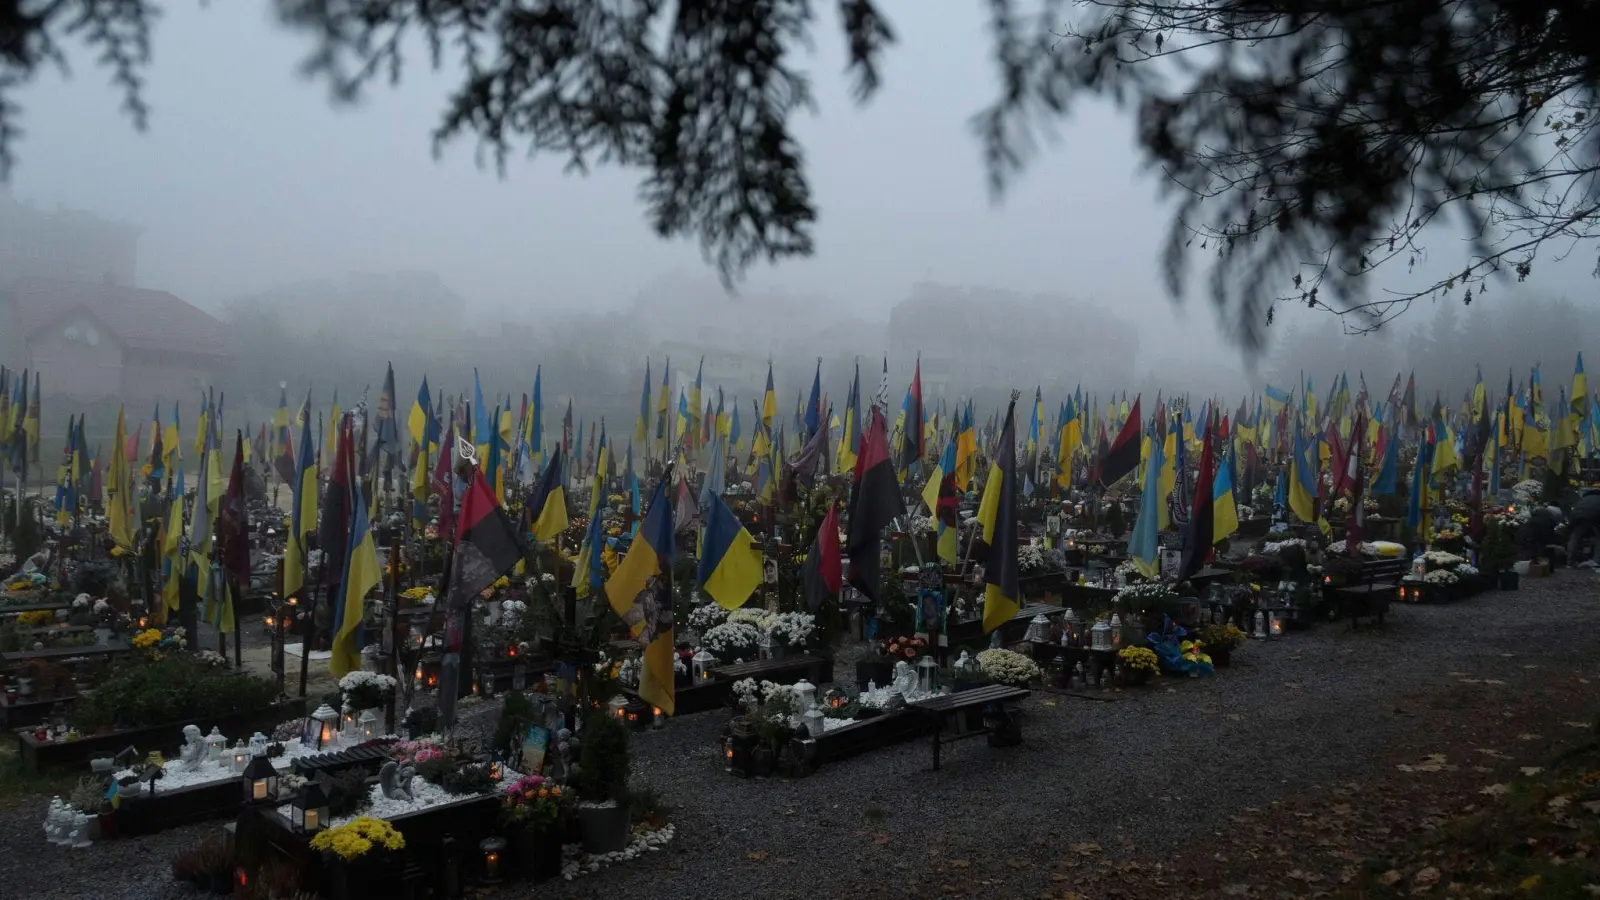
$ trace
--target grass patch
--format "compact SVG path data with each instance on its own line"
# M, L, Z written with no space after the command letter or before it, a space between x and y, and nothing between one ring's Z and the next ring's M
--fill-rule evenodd
M1583 744L1541 767L1530 767L1512 781L1485 787L1480 808L1446 823L1392 857L1370 862L1344 894L1364 898L1396 898L1430 894L1458 897L1513 897L1531 900L1588 900L1600 895L1600 742L1593 734Z
M50 771L39 773L27 771L13 745L0 748L0 806L26 802L58 794L65 795L77 784L79 772Z

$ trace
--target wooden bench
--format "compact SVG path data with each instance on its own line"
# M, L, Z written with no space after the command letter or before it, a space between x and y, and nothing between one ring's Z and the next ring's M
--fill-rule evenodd
M810 655L800 655L716 666L709 671L714 680L722 682L733 682L749 678L759 682L765 680L784 685L792 684L803 678L819 685L833 681L830 673L823 673L822 668L826 661Z
M1008 744L1020 740L1020 726L1010 706L1030 695L1030 690L1003 685L988 685L970 690L940 695L914 704L910 707L928 721L932 737L933 769L938 770L941 764L941 751L944 744L984 734L991 734L1005 738ZM960 730L949 738L943 735L946 724L954 718L978 710L986 711L984 726L973 730Z
M1340 614L1349 618L1352 629L1357 628L1359 617L1370 617L1382 625L1391 601L1398 591L1401 582L1409 567L1409 562L1401 558L1388 559L1363 560L1351 583L1336 589Z

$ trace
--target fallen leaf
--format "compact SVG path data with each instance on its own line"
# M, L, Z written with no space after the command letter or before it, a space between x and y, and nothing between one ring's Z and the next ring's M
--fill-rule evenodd
M1501 680L1495 679L1484 679L1482 684L1491 685L1504 685L1507 683Z
M1413 882L1414 887L1424 889L1431 887L1438 882L1441 874L1437 868L1430 866L1422 869L1413 876Z
M1391 869L1381 875L1378 879L1380 883L1386 886L1391 886L1400 881L1403 876L1398 870Z
M1531 891L1538 887L1542 882L1542 876L1535 874L1523 879L1519 884L1518 889L1525 892Z
M1072 845L1070 849L1079 854L1085 856L1093 855L1098 853L1102 850L1101 846L1096 843L1081 843Z
M769 855L768 851L751 851L746 854L746 859L757 861L765 860Z
M1590 727L1589 723L1574 721L1566 721L1562 723L1568 727L1580 729L1585 729Z
M1525 741L1536 741L1541 739L1540 735L1533 733L1524 733L1518 735L1518 740Z
M1588 801L1581 804L1581 807L1586 811L1592 814L1600 814L1600 801Z
M1240 714L1236 713L1231 713L1226 716L1228 720L1237 722L1242 721L1244 717Z
M1534 766L1526 766L1519 769L1522 775L1531 777L1538 774L1543 771L1542 767Z
M1489 748L1476 748L1476 752L1498 759L1505 759L1509 758L1507 755L1495 749Z
M1491 796L1503 796L1509 792L1508 786L1504 784L1493 784L1480 789L1479 793Z
M949 864L952 868L965 869L970 866L970 862L965 859L954 859L949 862Z
M1054 707L1058 704L1053 700L1047 700L1043 702L1043 706L1048 707Z
M1558 796L1548 800L1547 807L1552 810L1562 810L1571 804L1571 798L1564 796Z
M874 836L874 842L880 845L886 845L890 843L890 839L889 835L880 833Z

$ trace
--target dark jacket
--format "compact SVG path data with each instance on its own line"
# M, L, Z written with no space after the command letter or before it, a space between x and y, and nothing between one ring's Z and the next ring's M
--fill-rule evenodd
M1557 521L1547 508L1542 506L1535 509L1530 515L1529 520L1522 525L1518 537L1519 547L1526 553L1538 553L1548 546L1556 542L1556 531Z
M1578 500L1571 512L1569 519L1573 525L1585 525L1600 526L1600 491L1590 491Z

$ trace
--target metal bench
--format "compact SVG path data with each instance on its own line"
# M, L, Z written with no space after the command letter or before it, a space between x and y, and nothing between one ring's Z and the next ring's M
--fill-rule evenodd
M1373 618L1380 626L1409 566L1405 559L1363 560L1351 583L1336 589L1340 614L1349 618L1352 630L1356 628L1360 617Z
M1030 690L1004 685L988 685L970 690L941 695L914 704L910 707L929 721L932 738L933 769L938 770L941 765L941 751L944 744L984 734L992 735L1007 745L1020 741L1020 726L1010 706L1030 695ZM943 734L947 721L975 710L984 710L984 724L980 728L962 731L947 738Z

